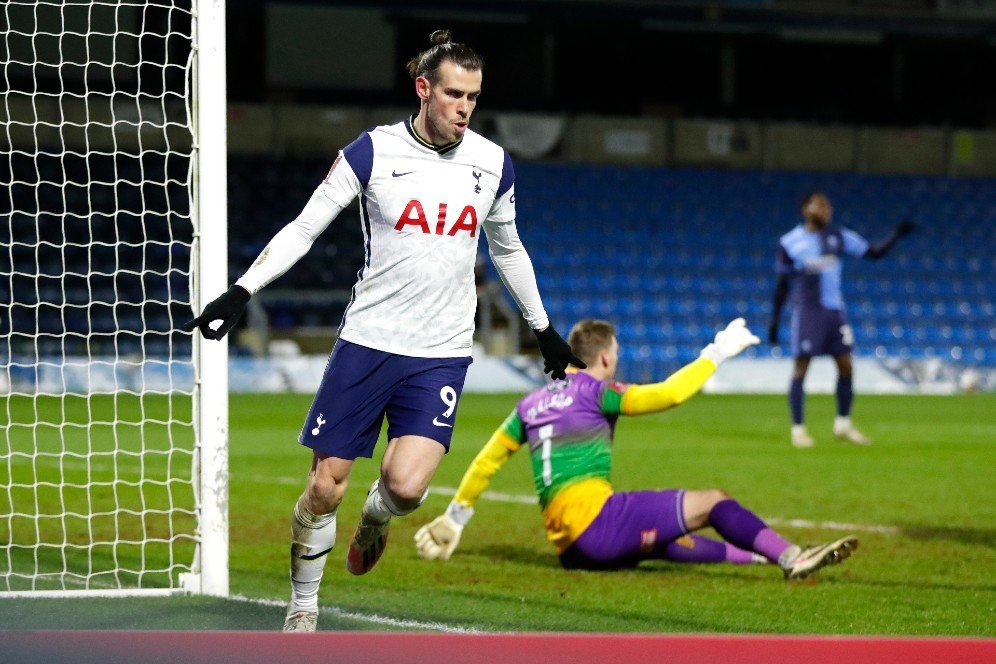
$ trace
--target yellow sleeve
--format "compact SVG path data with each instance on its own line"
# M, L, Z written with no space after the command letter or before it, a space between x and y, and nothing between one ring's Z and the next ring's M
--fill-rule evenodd
M683 403L699 391L706 381L716 370L716 365L711 359L700 358L685 366L660 383L629 386L622 395L621 411L622 415L639 415L663 411Z
M513 411L501 426L496 430L487 443L477 455L465 473L453 500L471 508L479 496L486 488L494 475L521 446L522 424L517 412Z

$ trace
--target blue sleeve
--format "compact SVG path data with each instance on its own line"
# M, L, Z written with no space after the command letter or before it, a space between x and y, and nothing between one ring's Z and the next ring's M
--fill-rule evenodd
M504 155L504 159L501 178L496 195L496 199L502 196L513 186L515 179L515 174L511 158L507 150L503 150Z
M870 245L868 241L859 234L848 229L843 229L842 232L844 251L846 254L857 257L862 257L867 251Z
M362 188L366 188L369 182L372 170L373 154L373 147L371 138L369 132L363 132L359 137L342 150L344 157L358 179Z

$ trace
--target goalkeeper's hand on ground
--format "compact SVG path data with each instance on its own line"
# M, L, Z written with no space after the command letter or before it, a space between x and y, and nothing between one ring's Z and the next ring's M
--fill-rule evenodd
M445 513L417 530L414 536L415 543L420 557L429 560L440 559L448 561L458 544L464 527L473 514L473 508L452 501Z
M700 356L711 360L718 366L723 362L737 355L749 346L759 344L761 340L747 328L743 318L738 318L728 324L725 329L717 333L713 342L708 345L701 351Z
M575 356L567 342L558 334L551 324L542 330L534 330L544 361L544 373L550 373L553 380L566 378L565 370L569 364L581 369L587 368L587 364Z
M184 324L182 330L191 331L198 327L206 339L215 340L223 338L236 324L251 296L245 288L234 284L223 294L205 306L201 314ZM216 329L210 328L210 323L220 319L223 323Z

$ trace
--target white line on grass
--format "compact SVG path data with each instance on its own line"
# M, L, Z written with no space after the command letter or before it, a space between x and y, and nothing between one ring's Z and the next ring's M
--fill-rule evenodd
M769 525L779 526L853 532L864 532L895 535L901 533L901 528L891 525L869 524L860 524L832 521L817 521L776 517L764 517ZM510 494L501 492L486 491L481 494L481 499L497 502L534 505L538 503L537 497L533 495ZM272 476L261 476L256 475L245 478L256 484L304 485L304 477ZM456 488L450 487L435 486L428 489L430 494L444 496L452 496L456 494ZM112 470L113 466L105 463L91 462L91 470ZM86 464L81 462L63 461L65 468L74 468L86 469Z
M471 634L482 633L478 630L470 627L457 626L439 622L429 622L394 618L373 614L366 614L343 610L337 607L322 606L318 608L320 613L398 628L404 628L452 633ZM271 607L286 607L288 602L269 599L251 598L240 595L227 597L229 600Z

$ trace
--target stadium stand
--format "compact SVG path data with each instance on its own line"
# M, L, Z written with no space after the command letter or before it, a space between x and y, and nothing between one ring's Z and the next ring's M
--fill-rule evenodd
M861 355L913 358L937 357L960 365L996 366L996 328L993 295L996 290L996 181L983 179L621 167L522 163L517 165L519 230L534 260L547 307L557 327L565 330L580 317L599 316L617 321L622 345L621 374L634 381L663 375L693 358L704 340L726 320L742 314L762 330L768 319L777 238L799 221L795 202L808 188L826 189L835 205L835 222L877 239L902 218L915 218L921 227L882 262L851 260L845 266L845 295ZM72 182L75 169L106 172L107 185L76 192L71 185L41 201L42 215L11 218L6 260L31 270L3 285L0 335L12 333L11 353L44 354L62 344L67 354L126 355L143 345L151 356L189 313L189 287L179 271L151 305L129 306L126 300L142 301L143 273L165 273L188 260L189 223L183 201L167 199L161 186L145 193L161 198L154 208L163 221L161 237L131 237L134 215L107 216L113 198L141 200L143 179L183 181L186 176L155 156L115 164L110 157L60 164L40 162L37 178L55 183ZM229 244L231 279L241 274L277 230L295 216L328 166L327 160L239 156L229 159ZM337 326L362 259L363 243L356 207L345 212L314 246L309 257L266 290L306 289L344 293L339 306L273 297L264 300L272 327ZM35 254L40 274L61 274L63 265L80 265L79 277L35 280ZM135 244L123 249L82 244L116 235ZM746 353L764 355L780 352L763 345ZM77 214L62 221L63 209Z

